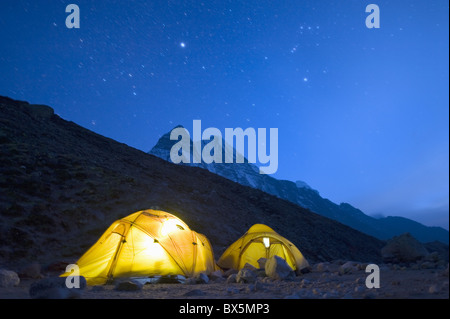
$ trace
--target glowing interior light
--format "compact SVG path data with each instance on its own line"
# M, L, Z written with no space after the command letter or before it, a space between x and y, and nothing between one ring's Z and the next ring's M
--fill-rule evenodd
M270 239L268 237L264 237L263 239L263 243L266 248L269 248L270 246Z
M175 231L181 229L177 224L177 220L173 219L167 219L163 224L161 230L161 234L162 236L166 236Z

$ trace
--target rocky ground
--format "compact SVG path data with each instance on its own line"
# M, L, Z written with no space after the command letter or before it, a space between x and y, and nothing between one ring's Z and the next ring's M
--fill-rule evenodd
M447 268L425 261L404 266L393 264L380 264L380 288L374 288L370 289L366 287L366 279L369 274L364 263L336 261L314 264L308 273L282 279L276 279L269 277L254 269L244 272L231 272L227 273L217 272L212 276L187 280L183 283L148 283L144 285L131 280L120 281L116 284L97 286L88 286L73 295L53 291L49 292L43 289L44 293L40 298L120 299L449 299L449 290L448 263ZM35 270L23 275L16 286L0 288L0 299L29 299L36 296L30 295L30 287L47 279L31 278L31 276L52 278L52 273L38 274Z

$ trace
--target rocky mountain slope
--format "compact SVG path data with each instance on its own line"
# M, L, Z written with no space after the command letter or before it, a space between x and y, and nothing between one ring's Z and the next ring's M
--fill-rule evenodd
M285 180L278 180L268 175L260 174L257 166L247 162L240 164L227 164L224 160L220 163L193 163L192 157L193 151L191 151L190 163L185 165L200 167L246 186L252 187L297 204L323 216L333 219L360 231L380 239L385 240L407 232L411 233L414 237L423 242L439 241L448 244L449 240L449 232L441 227L429 227L409 219L400 217L374 218L365 214L360 210L347 203L336 204L320 196L319 192L311 188L303 181L294 182ZM170 162L170 150L176 141L170 141L170 132L161 137L149 153L159 157ZM225 154L225 142L222 141L222 154ZM202 141L202 148L209 142ZM233 162L236 162L235 155Z
M380 252L383 242L332 220L316 214L295 204L253 188L244 186L200 168L176 165L99 135L57 116L50 107L0 97L0 265L9 266L13 269L33 261L46 265L59 261L74 261L93 244L113 221L139 210L149 208L159 208L177 215L193 229L206 235L210 239L217 259L225 248L239 237L254 223L265 223L294 243L310 261L343 259L376 262L380 260Z

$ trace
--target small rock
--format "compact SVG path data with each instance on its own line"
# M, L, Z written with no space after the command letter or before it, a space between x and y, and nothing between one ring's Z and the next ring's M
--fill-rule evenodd
M237 274L232 274L227 278L226 282L227 284L232 283L236 283L237 281Z
M139 282L143 285L147 283L155 283L159 284L170 283L170 284L177 283L186 283L186 277L182 275L167 275L163 276L157 276L150 278L149 278L142 280L139 278L131 279L135 282ZM192 280L196 281L197 279L195 276ZM194 282L192 283L197 283L195 282Z
M240 270L236 276L236 282L241 283L252 283L256 281L256 276L254 272L252 270L243 268L243 269Z
M256 276L258 277L262 277L262 278L266 277L265 269L257 269L255 272Z
M260 258L259 260L258 258L258 262L257 260L260 269L265 269L265 265L267 261L267 259L265 258Z
M4 269L0 269L0 287L3 288L13 287L18 286L20 282L20 278L16 272Z
M217 271L212 272L209 277L210 277L210 279L214 281L217 280L223 280L224 278L224 274L221 270L217 270Z
M189 277L185 280L184 284L189 285L193 285L197 284L197 279L193 277Z
M356 266L355 267L354 262L348 261L339 267L339 272L341 275L346 274L352 273L357 271L358 270Z
M196 281L197 284L205 284L209 282L209 278L205 273L201 273L199 274L194 277Z
M253 271L251 272L255 272L257 269L256 267L248 263L246 263L243 267L242 269L247 269Z
M328 272L329 270L329 266L325 263L317 263L319 264L315 265L315 271L320 272Z
M255 291L262 291L266 290L266 286L264 282L263 281L263 277L262 279L258 279L255 283L254 285Z
M120 291L137 291L142 289L143 287L144 286L140 283L136 281L132 280L122 280L124 281L119 281L115 286L115 290Z
M356 266L357 270L364 270L364 272L367 267L369 265L366 263L358 263L354 266Z
M83 292L86 287L86 279L81 276L76 277L72 277L71 283L79 282L79 288L68 288L66 281L70 278L60 277L50 277L42 279L32 284L29 291L30 297L33 299L72 299L81 298Z
M430 294L435 294L439 292L439 287L435 284L431 286L430 286L428 291L429 291Z
M434 263L429 261L424 261L426 262L421 263L420 268L423 269L433 269L435 268L435 264Z
M255 284L249 284L246 288L246 292L248 293L255 292L256 290L256 281Z
M280 280L292 279L295 278L295 274L293 270L287 263L284 259L278 256L275 255L270 258L267 261L265 265L265 272L268 277L273 279Z
M300 287L302 288L306 288L311 285L311 281L307 279L302 279L302 281L300 283Z
M411 270L419 270L419 268L420 268L418 264L414 264L411 266Z
M225 271L224 274L225 277L228 277L233 274L237 274L238 271L234 269L229 269Z
M315 288L312 290L312 293L316 296L320 295L321 293L321 291Z

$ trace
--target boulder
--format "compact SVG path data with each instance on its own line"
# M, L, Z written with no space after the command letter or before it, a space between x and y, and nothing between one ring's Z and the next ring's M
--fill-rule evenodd
M0 288L5 288L18 286L20 282L20 278L16 272L4 269L0 269Z
M209 275L209 278L213 281L223 281L225 280L223 271L219 270L217 270L213 272Z
M238 271L234 269L230 268L232 269L229 269L224 272L224 276L227 277L228 277L233 274L237 274Z
M202 273L198 274L194 277L196 281L196 283L201 284L205 284L209 282L209 278L205 273Z
M265 265L267 261L267 259L265 258L260 258L259 260L258 258L258 262L257 260L260 269L265 269Z
M251 283L255 282L257 277L255 273L252 270L244 268L240 270L236 276L236 282L241 283Z
M202 274L198 274L193 277L191 277L185 278L185 279L182 283L190 285L203 284L205 284L209 282L210 278L205 274L201 273Z
M238 274L234 273L230 275L229 275L226 281L227 284L232 283L236 283L237 281L237 275Z
M381 253L384 262L391 263L407 263L414 262L420 259L425 257L428 253L425 247L409 233L406 233L399 236L396 236L389 240L386 245L382 248Z
M293 270L287 263L284 259L278 256L274 255L266 261L265 266L265 272L268 277L272 279L281 280L292 279L296 276Z
M86 286L86 279L81 276L75 277L75 276L71 279L63 277L50 277L42 279L32 284L29 291L30 297L33 299L74 299L81 298L83 292ZM71 283L79 282L79 287L69 288L66 283L66 280L70 280Z
M439 261L440 257L438 252L436 251L435 251L431 253L426 256L425 260L428 261L436 263Z
M252 271L256 271L257 269L256 267L248 263L246 263L243 267L243 269L248 269Z
M339 274L344 275L342 274L347 274L355 272L358 270L357 263L350 261L348 261L339 267Z

